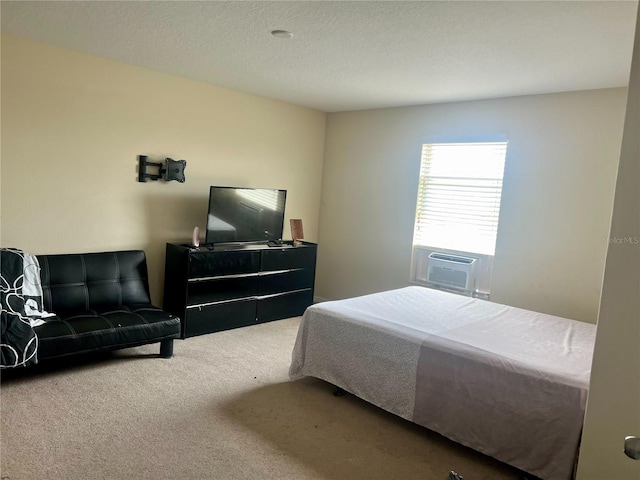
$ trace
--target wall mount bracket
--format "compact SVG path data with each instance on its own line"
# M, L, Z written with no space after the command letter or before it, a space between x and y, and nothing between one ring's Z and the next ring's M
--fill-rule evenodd
M147 155L139 155L138 160L139 160L138 179L139 182L147 182L147 180L151 180L155 181L160 180L168 181L175 180L181 183L185 182L184 170L186 167L186 160L174 160L170 158L166 158L164 164L160 162L150 162ZM150 166L158 169L157 173L148 173L146 168Z

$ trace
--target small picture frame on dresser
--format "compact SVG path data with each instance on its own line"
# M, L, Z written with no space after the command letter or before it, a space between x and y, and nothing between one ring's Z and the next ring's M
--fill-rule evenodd
M291 234L294 246L296 245L300 245L301 241L304 237L302 221L301 219L290 219Z

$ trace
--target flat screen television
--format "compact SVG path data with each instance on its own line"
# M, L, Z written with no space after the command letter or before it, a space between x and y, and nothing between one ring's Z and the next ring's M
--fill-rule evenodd
M219 186L210 186L207 225L205 240L207 244L242 242L260 242L277 241L282 239L286 198L286 190Z

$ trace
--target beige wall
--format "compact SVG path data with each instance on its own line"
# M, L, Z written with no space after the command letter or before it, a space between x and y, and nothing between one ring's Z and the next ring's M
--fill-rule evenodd
M491 291L493 301L595 323L597 315L625 110L626 89L600 90L509 98L492 100L328 114L327 135L320 220L320 245L316 295L324 298L335 299L405 286L409 281L411 250L421 146L424 141L439 139L475 139L505 135L509 140L502 207Z
M148 254L152 299L160 304L163 281L165 242L188 242L195 225L205 229L209 185L231 185L288 189L285 236L289 238L288 218L303 218L305 235L311 241L317 240L318 220L326 117L324 113L70 51L3 34L2 46L1 245L18 247L35 254L99 251L114 249L143 248ZM186 182L137 182L137 155L148 154L151 160L162 161L167 157L187 160Z
M599 480L603 479L640 480L640 462L628 458L623 452L624 437L633 435L640 436L640 135L640 13L639 9L638 20L621 155L617 181L610 237L612 241L608 249L588 402L578 470L578 480Z

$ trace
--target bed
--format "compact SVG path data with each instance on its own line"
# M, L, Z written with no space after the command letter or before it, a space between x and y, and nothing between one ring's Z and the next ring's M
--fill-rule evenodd
M544 314L418 286L403 288L344 300L319 303L306 309L298 330L289 373L292 381L308 375L329 382L385 410L437 432L453 440L546 480L569 480L574 474L587 398L596 325Z

